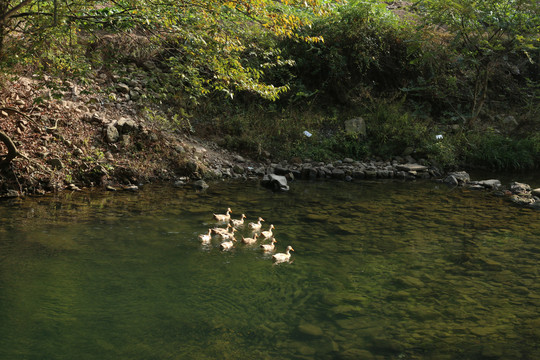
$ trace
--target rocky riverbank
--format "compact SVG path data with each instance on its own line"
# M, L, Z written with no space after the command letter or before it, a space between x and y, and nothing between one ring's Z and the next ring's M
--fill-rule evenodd
M104 73L97 73L86 86L51 78L21 77L7 81L1 91L0 116L2 123L0 131L12 140L18 156L0 169L0 197L17 197L66 190L75 191L84 188L100 188L112 191L121 190L136 190L145 183L162 181L203 189L209 186L206 181L224 179L261 179L269 175L280 176L277 189L286 190L288 181L334 179L344 181L353 181L383 179L411 180L422 179L440 179L452 186L465 186L475 189L493 189L499 194L507 195L514 203L535 208L540 208L540 190L512 184L505 190L497 180L471 181L467 173L452 173L447 175L424 160L398 156L389 161L372 160L364 161L348 158L331 162L320 162L298 158L276 161L271 154L265 152L255 161L219 148L216 144L195 137L188 131L179 131L177 127L173 127L161 111L146 108L142 91L148 79L144 74L133 72L127 78L109 77ZM0 156L6 152L0 147Z

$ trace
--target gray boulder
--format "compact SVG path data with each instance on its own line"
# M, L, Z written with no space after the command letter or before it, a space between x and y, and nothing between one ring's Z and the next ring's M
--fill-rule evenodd
M367 132L366 131L366 124L365 120L361 117L357 117L359 118L355 118L345 121L345 130L348 134L349 133L359 134L363 136L366 136Z
M502 185L500 181L496 179L492 179L488 180L485 180L479 181L475 184L477 184L485 188L492 189L499 189L501 186Z
M510 190L513 194L529 196L531 193L531 189L530 185L522 183L517 182L513 182L510 186Z
M131 91L130 90L129 86L124 83L118 83L116 86L116 90L121 93L127 94Z
M209 185L203 180L197 180L192 183L192 187L195 189L200 190L205 190L209 188Z
M134 120L130 118L126 118L122 117L116 123L116 127L121 134L128 134L133 132L138 129L137 128L137 124Z
M119 132L115 125L113 124L109 124L105 129L105 138L108 143L113 143L118 141L120 136Z
M535 202L534 198L528 196L512 195L510 198L511 201L518 205L525 206L533 205Z
M406 164L396 165L397 170L406 171L414 171L418 172L423 171L427 171L428 169L426 166L418 164L412 164L410 163Z
M269 188L275 191L288 191L289 187L287 183L287 179L284 176L272 174L267 174L269 175L265 175L261 181L261 185L265 187Z
M453 172L448 174L447 177L442 181L445 183L451 185L458 186L462 186L470 182L470 176L467 172L463 171L459 171L457 172Z
M341 169L334 168L332 171L332 177L338 179L344 179L346 175L344 171Z

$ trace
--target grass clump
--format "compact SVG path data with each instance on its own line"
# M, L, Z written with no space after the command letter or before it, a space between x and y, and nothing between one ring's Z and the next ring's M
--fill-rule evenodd
M470 166L481 167L487 167L494 170L521 170L532 169L540 167L540 134L536 134L531 136L520 139L514 139L493 131L479 133L475 132L469 134L468 139L469 146L464 156L464 162Z

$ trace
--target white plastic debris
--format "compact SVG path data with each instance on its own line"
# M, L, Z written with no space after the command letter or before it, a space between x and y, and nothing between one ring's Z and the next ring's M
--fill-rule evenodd
M313 135L308 131L307 130L302 133L307 137L311 137Z
M443 135L440 134L435 136L436 140L442 140L443 139Z

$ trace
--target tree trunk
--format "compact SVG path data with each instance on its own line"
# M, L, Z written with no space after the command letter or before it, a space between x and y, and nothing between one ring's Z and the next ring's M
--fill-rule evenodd
M4 37L4 28L2 24L0 24L0 62L2 61L3 57Z
M474 87L473 99L473 103L471 111L471 115L467 123L467 127L470 129L474 126L478 118L487 98L488 86L489 79L490 75L490 62L487 62L487 64L479 64L476 73Z
M18 154L18 152L15 145L9 136L4 133L0 131L0 141L4 144L7 149L7 154L0 154L0 166L3 166L9 164Z

